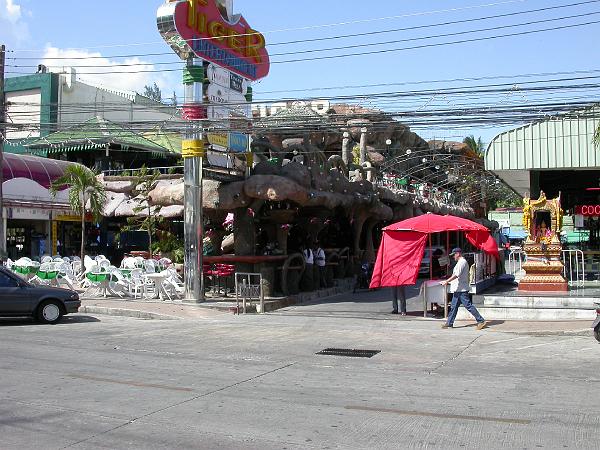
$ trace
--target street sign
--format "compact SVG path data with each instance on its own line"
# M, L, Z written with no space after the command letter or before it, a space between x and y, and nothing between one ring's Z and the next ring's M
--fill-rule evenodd
M229 132L229 149L234 152L244 153L248 151L248 136L244 134L236 132Z
M207 88L207 94L210 103L223 104L232 104L232 106L238 106L242 107L247 105L247 101L245 96L239 92L226 87L224 87L214 84L209 84Z
M239 75L221 67L217 66L214 64L209 64L207 70L207 77L211 84L212 85L216 85L233 90L245 96L249 85L248 81Z
M225 149L226 150L228 146L229 141L229 137L227 133L208 133L207 136L208 140L210 144L219 146Z

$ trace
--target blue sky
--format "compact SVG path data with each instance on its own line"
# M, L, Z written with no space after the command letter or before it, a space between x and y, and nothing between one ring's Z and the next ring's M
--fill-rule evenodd
M470 84L465 82L424 85L318 91L320 87L408 82L488 76L597 69L599 24L587 26L536 34L454 45L345 58L272 65L270 76L255 86L258 98L275 98L297 96L343 95L409 89L437 88ZM254 28L264 33L268 43L274 44L294 40L360 33L420 25L430 25L424 29L319 42L309 44L271 45L270 53L292 52L315 48L361 44L418 37L589 13L588 17L472 35L467 37L490 35L599 20L600 3L492 20L479 20L465 25L433 26L437 23L574 3L578 0L401 0L358 1L354 0L299 1L283 0L235 0L235 10L242 13ZM35 65L46 56L83 56L91 54L108 58L95 61L99 69L78 69L80 77L108 87L142 90L144 84L157 81L167 97L174 91L180 92L180 75L176 73L113 75L84 75L85 71L111 71L111 65L123 61L148 64L141 68L177 68L173 65L153 66L158 62L177 62L176 55L115 59L114 55L138 54L169 51L156 32L155 19L160 0L105 0L93 2L58 0L0 0L0 41L16 52L7 56L40 58L32 60L9 60L8 64ZM482 135L488 141L499 129L459 130L431 129L418 131L423 137L454 138L468 134ZM396 109L452 107L456 99L435 97L410 104L383 105L375 102L362 104ZM511 98L469 99L475 104L486 101L516 104L533 100L515 95ZM457 38L440 38L436 40L418 41L373 47L379 49L394 48L423 43L441 42ZM10 71L31 72L35 69L12 67ZM313 27L356 21L346 25ZM299 93L289 93L290 89L307 89ZM86 64L77 59L72 65ZM286 58L274 56L273 61ZM267 94L271 91L289 91Z

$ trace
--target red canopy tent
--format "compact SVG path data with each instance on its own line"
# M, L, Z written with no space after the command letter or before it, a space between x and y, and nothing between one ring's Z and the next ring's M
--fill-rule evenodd
M416 283L420 266L428 236L432 233L455 231L463 231L470 243L477 248L493 255L499 260L497 244L486 227L475 222L450 215L443 216L430 213L393 224L383 229L383 234L376 261L370 286L372 288L402 285L412 285Z

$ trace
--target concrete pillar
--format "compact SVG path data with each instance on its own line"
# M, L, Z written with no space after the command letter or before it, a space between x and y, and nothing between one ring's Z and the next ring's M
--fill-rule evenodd
M367 128L361 128L360 145L360 159L359 161L361 166L366 162L367 156L366 158L367 136Z
M351 160L351 149L350 145L351 141L349 132L344 132L343 136L342 145L342 159L347 168L349 167L349 164Z

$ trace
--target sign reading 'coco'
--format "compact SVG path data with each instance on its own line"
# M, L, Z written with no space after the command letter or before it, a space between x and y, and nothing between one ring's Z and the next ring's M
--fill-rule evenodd
M584 205L580 206L576 206L575 210L575 214L579 215L588 216L588 217L593 216L600 216L600 205Z
M158 27L162 36L182 59L194 56L228 69L246 79L257 80L268 75L270 64L269 56L265 46L265 37L253 29L241 15L233 15L229 0L170 0L158 10ZM229 80L234 84L240 80Z

